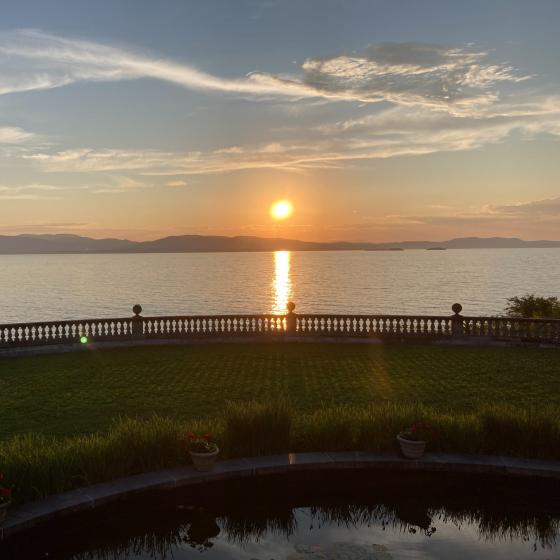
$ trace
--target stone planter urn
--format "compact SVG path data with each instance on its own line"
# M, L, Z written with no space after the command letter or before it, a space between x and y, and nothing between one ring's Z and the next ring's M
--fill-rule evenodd
M189 454L192 460L195 470L202 472L207 472L212 470L219 454L219 449L217 446L214 451L207 453L194 452L189 450Z
M401 451L404 457L410 459L419 459L424 455L427 443L427 441L417 441L406 439L400 435L397 435L397 439L399 443Z
M5 520L7 515L8 509L9 508L11 504L11 500L6 502L0 503L0 525Z

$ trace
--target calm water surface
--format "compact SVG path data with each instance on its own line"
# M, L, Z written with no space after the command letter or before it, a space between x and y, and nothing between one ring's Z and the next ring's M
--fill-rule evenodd
M454 477L441 473L434 475L359 470L349 475L345 472L302 474L296 477L250 478L234 482L181 489L69 517L17 536L0 545L0 554L3 559L57 558L63 560L235 560L526 560L551 560L560 556L558 543L560 522L557 482L528 481L501 478L489 479Z
M560 249L510 249L506 250L471 250L376 252L309 252L162 254L88 255L0 255L0 323L23 321L130 316L133 303L142 303L145 315L184 314L284 312L287 301L293 300L301 312L449 314L451 304L457 301L463 304L465 314L493 314L503 312L507 297L528 292L560 296Z

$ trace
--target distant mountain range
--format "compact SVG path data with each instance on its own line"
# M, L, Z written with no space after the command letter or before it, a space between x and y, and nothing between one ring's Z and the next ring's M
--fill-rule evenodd
M297 251L327 251L350 250L375 251L396 251L410 249L420 249L443 250L447 249L530 248L560 248L560 241L526 241L516 238L493 237L489 238L471 237L453 239L446 241L408 241L388 243L348 242L311 242L278 238L265 238L250 236L240 236L236 237L189 235L166 237L158 240L141 242L109 238L105 239L96 239L74 235L61 234L43 235L23 234L12 236L0 236L0 254L53 254L68 253L73 254L96 253L175 253L198 252L250 252L286 250Z

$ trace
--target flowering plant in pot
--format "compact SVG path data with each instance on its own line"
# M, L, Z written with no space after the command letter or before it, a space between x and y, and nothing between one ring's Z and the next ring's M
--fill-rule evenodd
M212 442L212 436L209 434L196 434L190 431L186 436L182 438L182 442L184 443L191 458L195 469L199 471L208 471L212 469L219 453L219 449L216 443Z
M2 482L4 477L2 473L0 473L0 523L3 522L6 517L8 508L11 504L12 500L12 487L6 486Z
M401 431L397 436L401 451L405 458L418 459L424 455L427 443L433 433L432 425L428 422L419 421L414 423L409 427Z

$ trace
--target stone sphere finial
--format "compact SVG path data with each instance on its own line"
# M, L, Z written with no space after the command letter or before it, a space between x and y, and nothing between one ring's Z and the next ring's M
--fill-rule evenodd
M142 306L139 304L135 304L132 309L135 315L138 316L139 316L142 311Z
M287 303L287 309L289 313L293 313L296 307L295 303L294 303L290 301L290 302Z
M463 308L461 304L457 303L454 303L452 306L452 311L457 315L459 315L461 312Z

